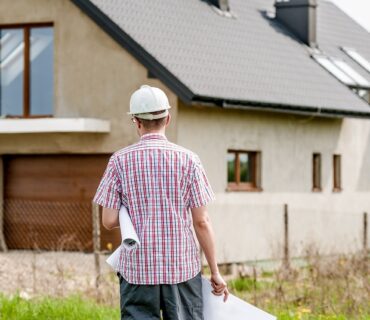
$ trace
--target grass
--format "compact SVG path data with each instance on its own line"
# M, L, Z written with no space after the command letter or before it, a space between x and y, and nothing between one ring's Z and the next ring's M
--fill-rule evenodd
M43 320L56 319L60 320L69 319L77 320L88 319L100 320L119 319L119 312L118 308L114 309L109 307L101 306L92 301L84 300L77 296L72 296L64 299L52 298L46 298L27 300L22 299L18 295L10 298L4 296L0 296L0 319L3 320Z
M232 293L264 310L278 316L278 320L340 320L345 319L370 320L370 288L369 259L362 254L330 257L320 256L316 251L307 252L305 267L282 267L274 272L263 272L255 273L228 282Z

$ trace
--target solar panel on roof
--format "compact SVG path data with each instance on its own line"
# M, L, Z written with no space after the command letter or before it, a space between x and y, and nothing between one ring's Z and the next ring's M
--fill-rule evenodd
M354 49L350 48L341 47L342 51L343 51L356 62L369 72L370 72L370 62L367 60Z

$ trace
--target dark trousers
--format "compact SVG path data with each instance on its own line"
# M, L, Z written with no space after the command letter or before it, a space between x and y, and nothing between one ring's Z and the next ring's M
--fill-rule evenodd
M183 283L169 285L165 284L159 285L141 285L129 284L119 273L120 289L121 320L187 320L203 320L203 310L202 287L201 276L200 272L197 276Z

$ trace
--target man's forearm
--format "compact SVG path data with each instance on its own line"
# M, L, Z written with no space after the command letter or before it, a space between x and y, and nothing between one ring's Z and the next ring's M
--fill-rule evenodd
M212 274L218 274L218 269L216 257L214 235L212 227L208 217L200 222L194 224L194 227L197 238L206 258Z
M218 269L216 255L214 235L213 229L211 225L207 210L205 206L197 207L191 209L192 213L194 229L200 245L206 257L209 266L211 270L211 282L213 290L212 292L216 295L224 295L224 301L226 301L229 294L226 283L220 274Z

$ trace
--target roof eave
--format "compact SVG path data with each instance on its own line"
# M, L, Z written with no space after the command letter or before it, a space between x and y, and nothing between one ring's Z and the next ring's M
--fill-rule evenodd
M259 110L277 112L283 113L307 115L321 117L341 118L345 117L362 118L370 119L370 105L369 108L369 112L356 111L333 109L323 107L305 106L300 106L267 102L255 101L242 101L226 99L207 97L196 95L191 103L194 105L198 105L215 106L226 109L253 110Z

